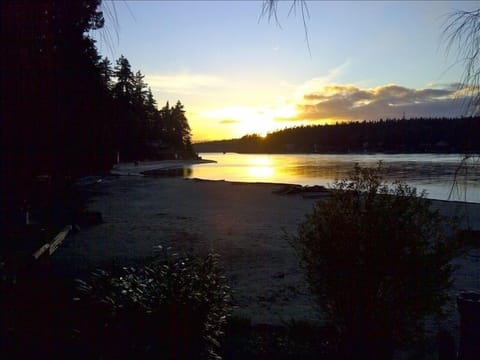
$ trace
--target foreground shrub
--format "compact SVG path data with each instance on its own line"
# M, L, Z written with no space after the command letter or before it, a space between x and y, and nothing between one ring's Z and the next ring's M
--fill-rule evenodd
M217 255L209 255L205 257L181 257L174 255L168 255L164 252L162 256L150 260L144 267L138 268L131 267L110 271L97 271L88 282L80 281L81 301L81 318L77 331L79 344L83 349L88 348L91 352L88 356L108 358L128 358L132 357L151 358L219 358L220 341L230 308L230 298L229 291L218 265Z
M329 199L317 203L313 211L301 225L294 243L311 290L321 310L335 325L341 337L342 356L349 358L392 358L394 348L400 344L417 339L422 335L425 315L442 314L442 307L448 299L447 290L451 283L452 269L448 262L455 256L454 246L448 245L445 233L446 219L430 209L430 202L424 198L425 193L417 194L416 189L400 183L388 187L383 183L380 163L377 169L362 168L356 165L349 179L336 181Z
M224 354L227 359L235 360L238 359L274 359L279 360L302 359L329 359L329 352L334 334L329 327L319 326L315 323L301 320L297 321L293 320L285 322L281 325L265 324L258 324L252 325L249 318L239 317L231 317L226 329L226 337L224 345Z

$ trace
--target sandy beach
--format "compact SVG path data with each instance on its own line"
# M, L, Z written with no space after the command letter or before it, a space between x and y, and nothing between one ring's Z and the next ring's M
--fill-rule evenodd
M80 277L95 268L114 263L128 263L153 254L154 246L172 247L171 251L182 253L204 253L213 251L219 254L229 283L233 291L236 307L235 314L249 316L253 323L279 324L291 320L317 320L318 318L299 267L295 253L288 240L296 231L298 225L311 210L317 200L305 197L301 194L281 195L273 193L283 185L231 183L222 181L187 180L180 178L157 178L137 176L112 176L94 184L92 190L99 192L89 201L88 210L101 212L104 222L99 225L83 229L68 238L54 256L53 261L57 267ZM480 250L470 250L466 256L455 260L456 270L453 294L465 289L475 289L480 292ZM433 206L445 214L454 215L467 214L470 227L475 230L480 230L480 204L433 201ZM453 299L449 307L451 313L446 324L452 330L458 329L458 317Z

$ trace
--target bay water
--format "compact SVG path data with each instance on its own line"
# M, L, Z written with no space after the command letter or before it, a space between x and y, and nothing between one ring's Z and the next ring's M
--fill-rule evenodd
M375 167L381 160L386 171L386 182L401 181L415 187L420 191L425 190L428 198L434 199L463 201L480 203L480 159L478 155L466 160L464 154L251 154L225 153L200 153L201 158L216 161L215 163L193 165L188 177L193 178L246 182L258 182L330 186L338 179L346 178L356 163L364 167Z

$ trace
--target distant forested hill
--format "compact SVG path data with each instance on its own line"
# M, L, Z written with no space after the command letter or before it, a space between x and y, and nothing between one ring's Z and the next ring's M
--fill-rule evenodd
M239 139L215 141L194 144L195 152L232 152L255 153L314 153L381 152L410 153L432 152L449 153L480 152L480 117L465 117L463 118L439 118L391 119L372 122L354 122L331 125L307 126L290 128L270 133L264 138L257 135L247 135Z

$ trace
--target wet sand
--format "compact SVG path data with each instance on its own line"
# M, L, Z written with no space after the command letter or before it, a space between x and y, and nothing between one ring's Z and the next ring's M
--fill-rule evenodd
M292 319L314 320L318 319L297 261L295 253L289 242L289 237L295 234L298 225L311 210L317 200L305 198L301 194L289 195L273 194L283 185L267 184L248 184L213 181L188 180L179 178L155 178L135 176L110 177L94 185L94 189L102 194L93 197L89 204L89 210L101 212L104 220L103 224L84 229L68 238L54 256L53 261L61 270L80 276L96 268L113 263L125 263L136 261L153 254L154 246L172 247L172 251L183 253L204 253L212 251L218 253L233 291L237 314L250 317L253 323L279 324ZM472 250L464 257L454 260L459 267L455 274L453 294L463 289L475 289L480 292L480 250ZM480 231L480 204L470 204L440 201L433 201L433 206L442 212L451 215L468 213L468 221L472 229ZM447 321L447 327L455 331L459 327L454 300L449 307L451 315Z

